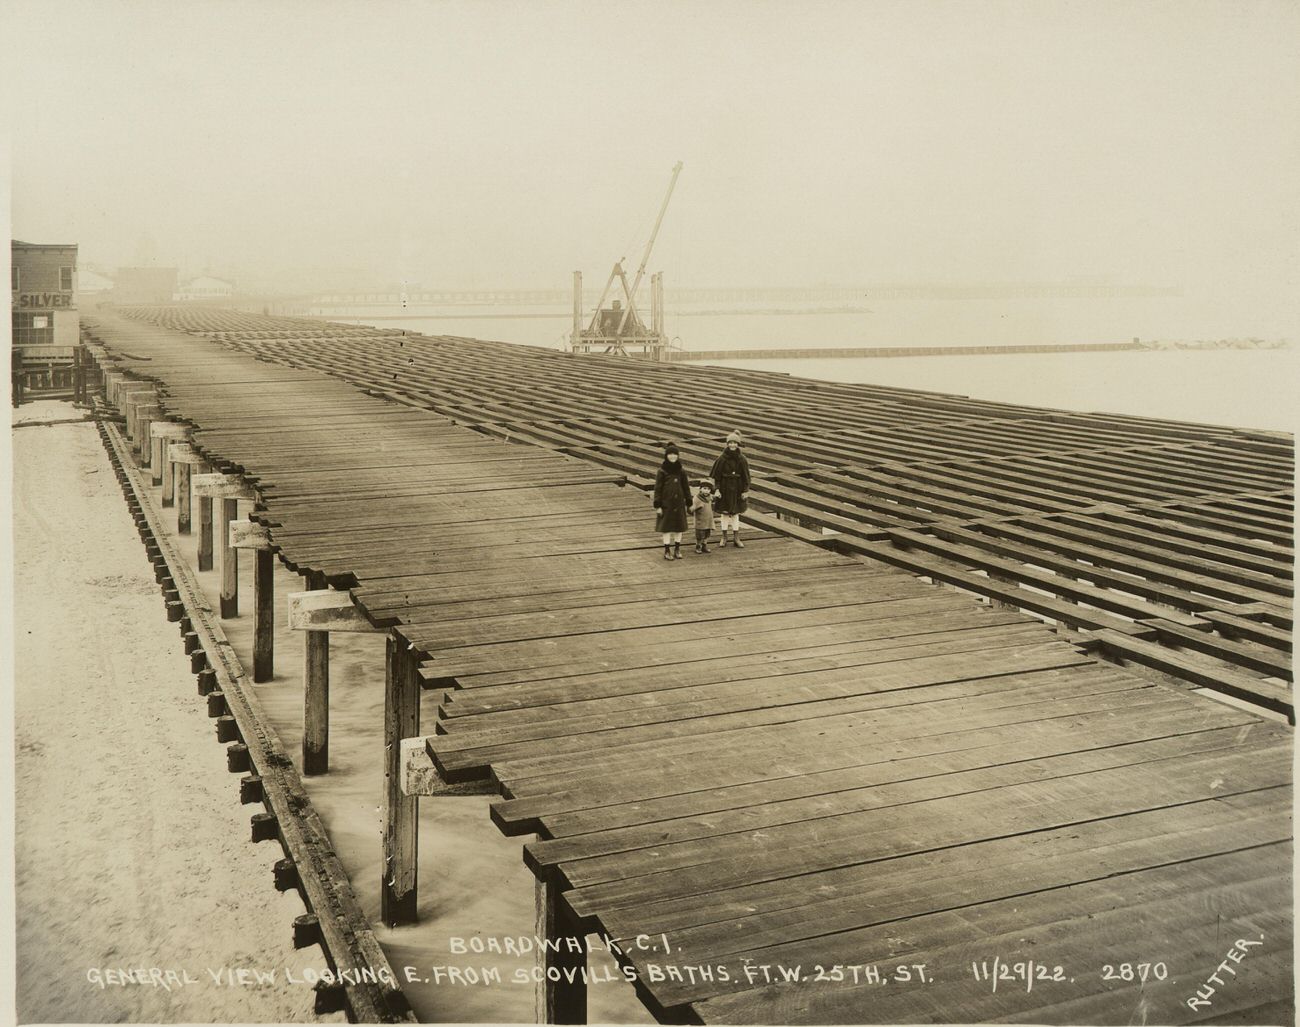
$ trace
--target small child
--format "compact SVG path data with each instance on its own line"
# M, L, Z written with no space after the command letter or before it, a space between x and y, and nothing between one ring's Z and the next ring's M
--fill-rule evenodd
M714 516L713 507L714 493L712 479L705 477L702 481L696 493L693 505L695 535L696 541L695 552L709 555L708 540L711 534Z

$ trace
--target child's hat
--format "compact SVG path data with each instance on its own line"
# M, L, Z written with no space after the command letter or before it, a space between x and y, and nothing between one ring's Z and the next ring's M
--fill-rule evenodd
M735 442L739 445L742 441L742 437L739 430L732 430L725 439L727 443Z
M675 443L669 442L664 445L664 454L666 455L670 453L679 453L679 449Z
M714 482L711 477L703 477L699 483L701 488L714 488Z

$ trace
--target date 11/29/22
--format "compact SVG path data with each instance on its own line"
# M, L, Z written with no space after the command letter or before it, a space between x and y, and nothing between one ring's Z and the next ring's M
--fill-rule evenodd
M1000 983L1021 986L1031 992L1035 984L1044 985L1070 982L1075 979L1068 975L1063 966L1040 963L1032 960L1007 962L996 956L991 960L971 961L970 968L974 981L989 983L995 993ZM1103 965L1100 976L1102 980L1136 983L1167 980L1169 971L1165 962L1125 962Z

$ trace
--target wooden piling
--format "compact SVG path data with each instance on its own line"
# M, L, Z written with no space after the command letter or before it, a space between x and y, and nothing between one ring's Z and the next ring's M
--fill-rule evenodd
M230 546L228 528L229 523L237 517L237 500L222 498L221 503L220 529L221 575L220 610L222 619L238 616L238 551Z
M328 770L329 754L329 633L325 631L306 631L304 647L304 727L302 747L302 765L304 774L311 775L324 773ZM317 572L307 575L308 589L326 589L325 577Z
M270 680L274 677L274 554L270 548L255 549L254 586L254 637L253 642L254 682L258 683Z
M387 636L384 733L385 751L385 789L383 809L383 865L381 887L381 919L389 926L415 922L417 907L417 853L418 799L404 795L401 788L401 739L418 734L420 689L417 662L405 639L392 632Z
M556 883L546 881L539 877L535 885L536 907L535 935L546 942L537 951L538 980L536 986L536 1023L541 1024L571 1025L587 1023L587 986L583 975L587 964L585 940L571 913L560 900L560 890Z
M165 466L166 444L162 436L155 431L157 423L151 421L147 443L150 452L149 465L153 485L162 487L161 505L170 507L171 497L167 488L168 474Z
M199 571L209 571L213 569L213 499L202 495L199 499L199 539L197 559Z
M167 507L174 505L175 499L175 484L174 463L169 459L170 440L166 437L162 437L157 440L159 447L161 468L162 506Z
M177 528L179 534L191 534L191 490L190 481L191 469L189 463L178 463L175 468L175 493L177 513Z

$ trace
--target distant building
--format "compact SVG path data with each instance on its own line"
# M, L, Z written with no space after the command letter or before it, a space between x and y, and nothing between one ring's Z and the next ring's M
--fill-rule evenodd
M51 346L72 347L79 343L79 325L77 277L78 245L34 244L14 240L11 244L11 296L13 343L15 347Z
M105 296L114 289L114 279L107 275L83 266L77 272L78 295L85 300L92 296Z
M214 304L228 304L233 296L234 288L232 283L212 276L203 275L191 279L182 284L175 296L176 300L182 302L194 302Z
M174 268L140 267L124 267L117 270L112 296L113 302L119 305L163 305L172 303L178 289L178 270Z

